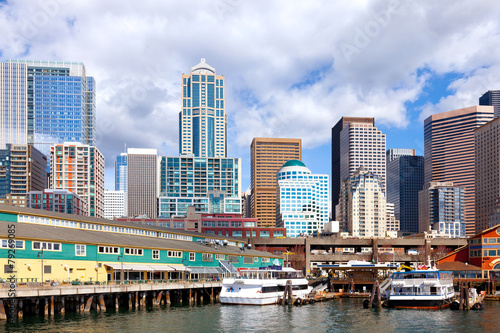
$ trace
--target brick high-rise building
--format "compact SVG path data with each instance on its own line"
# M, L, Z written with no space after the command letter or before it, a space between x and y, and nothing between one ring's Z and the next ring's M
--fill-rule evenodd
M424 123L424 147L425 151L424 170L424 184L431 182L452 182L456 186L465 187L465 234L469 236L475 234L475 165L474 130L492 120L494 115L493 106L473 106L466 108L435 114L427 118Z
M273 138L254 138L251 144L251 217L258 218L258 224L262 227L268 226L273 227L276 225L276 205L277 183L277 173L284 163L290 160L301 160L302 156L301 152L301 139Z
M7 144L5 149L0 149L0 197L10 194L15 196L24 195L30 191L40 191L47 188L47 174L46 170L47 162L47 157L32 145L24 144Z
M158 181L158 173L159 161L156 149L147 149L127 148L127 196L128 202L127 207L129 216L133 217L145 215L150 218L156 218L157 214Z
M96 147L84 144L71 142L51 146L51 154L50 158L51 168L49 187L53 189L66 189L80 196L88 204L88 215L101 218L104 218L104 157Z

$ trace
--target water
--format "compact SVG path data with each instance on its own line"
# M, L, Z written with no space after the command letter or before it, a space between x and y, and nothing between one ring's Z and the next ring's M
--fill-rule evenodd
M380 332L500 332L500 302L486 302L484 311L453 311L448 309L439 311L386 309L362 309L362 299L340 299L301 307L273 306L258 307L244 306L223 306L219 304L188 307L181 307L157 308L152 310L113 312L103 313L71 314L48 319L39 318L27 318L15 324L0 323L0 332L135 332L274 332L361 332L365 333Z

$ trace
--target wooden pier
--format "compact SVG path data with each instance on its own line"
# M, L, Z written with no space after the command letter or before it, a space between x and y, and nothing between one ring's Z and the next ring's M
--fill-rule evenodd
M193 305L198 304L203 304L206 299L213 303L218 299L223 282L212 282L149 283L94 285L77 285L46 286L32 287L20 286L15 289L15 296L13 297L8 288L0 288L0 320L16 320L23 317L36 315L45 316L51 316L68 312L105 311L109 309L139 309L162 305L179 304Z

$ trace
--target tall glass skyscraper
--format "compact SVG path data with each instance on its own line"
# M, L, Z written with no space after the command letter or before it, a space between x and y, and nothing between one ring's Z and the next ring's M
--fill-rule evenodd
M183 94L182 110L179 114L179 154L192 154L196 157L227 157L226 147L227 133L227 118L225 113L224 98L224 76L220 75L216 75L215 69L206 63L204 58L201 62L192 68L190 74L182 74Z
M51 145L66 142L78 142L95 146L95 125L96 119L95 108L95 80L91 77L87 77L85 67L82 63L15 60L8 60L0 65L0 91L1 137L0 145L4 146L7 143L33 143L44 155L49 155Z
M115 191L122 191L127 192L127 153L121 153L121 154L117 156L115 163Z

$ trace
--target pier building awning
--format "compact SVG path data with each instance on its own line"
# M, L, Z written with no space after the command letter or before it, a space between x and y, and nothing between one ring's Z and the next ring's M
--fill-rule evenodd
M122 269L126 271L148 271L152 272L153 271L175 271L175 268L171 266L167 265L155 265L133 264L122 264L124 265L117 263L105 263L104 265L108 267L110 267L114 270L120 270Z
M221 268L217 267L188 267L188 271L191 273L206 274L223 274L224 272Z

